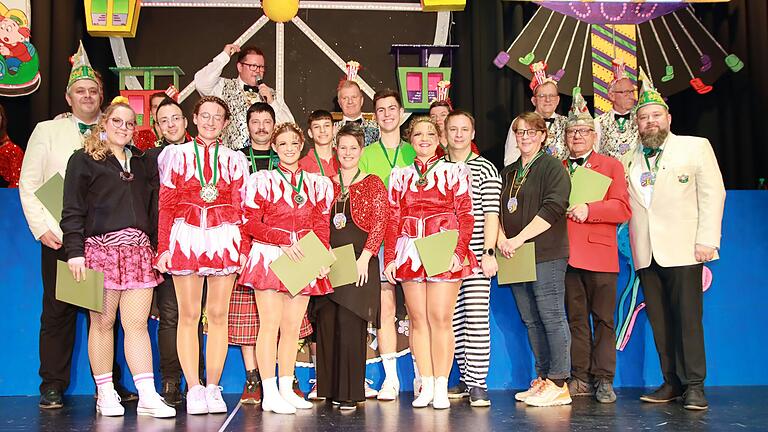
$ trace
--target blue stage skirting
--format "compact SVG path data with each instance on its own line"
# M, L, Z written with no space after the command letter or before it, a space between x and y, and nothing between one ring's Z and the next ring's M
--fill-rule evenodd
M768 353L766 330L768 326L768 295L765 259L768 255L768 225L765 220L768 210L768 191L728 191L724 220L721 259L708 265L713 272L713 283L704 298L704 317L708 370L707 384L715 386L768 385L768 369L764 366ZM42 288L39 270L40 247L30 234L22 213L17 191L1 189L0 194L0 237L2 241L2 278L0 282L0 304L5 305L0 327L0 334L4 341L0 358L0 396L38 394L38 335ZM533 376L533 362L524 328L509 289L493 287L491 301L491 327L492 353L488 384L491 389L525 388ZM644 312L640 312L631 338L625 350L618 353L616 386L656 386L662 381L651 331ZM73 359L72 382L67 394L88 394L94 391L88 362L85 316L81 313ZM244 380L243 364L239 349L230 348L221 384L230 393L241 391ZM412 368L410 355L399 358L402 389L411 389ZM118 357L123 367L123 383L133 389L132 377L125 364L120 340ZM381 364L369 364L369 375L379 384L382 375ZM150 330L153 335L154 364L157 368L156 321L150 320ZM304 388L308 388L309 370L299 367L297 374ZM619 283L620 293L629 275L627 265L624 261ZM159 381L159 373L156 368L155 375Z

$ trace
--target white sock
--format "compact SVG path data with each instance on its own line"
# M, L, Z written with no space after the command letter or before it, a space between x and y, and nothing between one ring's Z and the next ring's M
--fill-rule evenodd
M114 373L110 372L105 374L99 375L93 375L94 379L97 389L114 389L113 380L113 374Z
M263 394L264 398L268 398L271 399L276 397L280 397L280 396L277 384L277 377L272 377L270 378L262 379L262 386Z
M397 361L395 353L389 353L385 354L381 354L382 362L384 368L385 374L385 379L390 381L399 383L397 372L396 361Z
M282 376L278 378L279 394L284 398L291 395L291 394L295 395L293 388L294 376Z
M145 399L152 396L153 394L157 393L154 384L154 380L153 373L149 372L151 373L146 373L134 375L133 378L135 385L139 395L140 399Z

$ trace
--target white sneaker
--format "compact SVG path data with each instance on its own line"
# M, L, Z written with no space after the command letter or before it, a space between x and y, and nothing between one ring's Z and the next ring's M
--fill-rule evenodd
M370 386L373 382L372 380L366 379L364 380L364 384L365 398L368 399L372 399L377 397L378 393L378 391L370 387Z
M261 406L263 411L268 412L273 412L277 414L296 414L296 408L283 399L278 389L276 377L266 379L262 379L262 386L263 392Z
M422 380L419 378L414 378L413 383L414 398L418 398L420 394L422 386Z
M140 398L137 407L137 415L142 415L151 416L157 418L163 418L176 417L176 409L166 404L164 400L157 392L149 396L144 398Z
M307 397L309 400L316 401L321 401L325 400L325 397L318 397L317 390L317 385L316 380L310 380L310 382L314 382L310 392L308 393Z
M378 392L377 399L381 401L392 401L397 399L399 392L399 382L393 380L389 380L385 379L379 391Z
M433 402L435 381L434 377L422 376L421 390L419 395L412 403L413 408L422 408L426 407Z
M279 392L281 397L292 406L298 409L311 409L315 406L310 402L298 396L293 390L293 376L279 377Z
M446 409L450 407L450 401L448 395L448 378L443 376L435 378L434 391L434 397L432 403L434 409Z
M98 391L96 406L96 412L104 416L123 416L125 411L124 407L120 403L121 400L118 394L111 385L103 385Z
M562 387L558 387L555 383L548 379L547 379L543 388L539 392L525 399L525 403L530 406L543 407L566 405L572 404L572 400L566 382Z
M545 381L538 377L531 382L530 388L522 392L515 393L515 399L518 401L524 402L528 397L532 396L540 391L545 385Z
M210 384L205 388L205 400L208 408L208 412L212 414L223 413L227 413L227 407L225 402L222 397L221 392L224 389L218 385Z
M206 388L201 385L196 385L187 391L186 400L186 413L195 415L202 414L208 414L209 410L206 400Z

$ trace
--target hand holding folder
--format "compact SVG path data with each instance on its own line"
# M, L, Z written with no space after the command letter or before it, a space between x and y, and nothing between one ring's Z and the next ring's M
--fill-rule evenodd
M40 200L43 205L51 214L58 223L60 224L63 207L63 200L64 178L58 173L57 173L47 181L34 192L35 196Z
M321 269L330 267L336 260L334 256L323 244L319 239L314 232L311 232L298 241L299 246L303 252L303 257L298 261L294 261L284 254L271 263L269 267L286 287L291 295L295 296L320 275Z
M335 288L346 285L358 283L357 262L353 244L349 244L331 249L337 260L331 266L328 277L333 287Z
M415 240L414 243L427 276L431 277L446 272L450 270L454 253L458 242L458 231L454 230L448 230Z
M497 276L499 285L504 285L514 283L537 281L535 251L535 245L533 242L525 243L517 249L511 258L506 258L498 249L496 254L498 265L498 271Z
M86 268L85 279L77 283L66 262L57 261L56 292L56 299L71 304L101 313L103 309L104 285L104 273Z

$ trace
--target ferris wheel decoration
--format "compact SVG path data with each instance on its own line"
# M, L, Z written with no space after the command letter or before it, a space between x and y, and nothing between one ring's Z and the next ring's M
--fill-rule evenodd
M560 67L554 75L560 78L561 91L568 94L572 88L579 88L583 94L595 96L595 110L597 115L612 108L607 95L613 75L613 63L617 60L622 61L627 76L636 83L638 67L642 65L651 79L656 78L661 91L668 96L690 87L700 94L712 92L712 83L727 70L737 72L745 66L737 55L728 52L697 18L691 3L721 2L730 0L671 0L664 2L647 2L638 0L614 1L585 1L549 0L536 2L540 7L508 49L498 54L493 63L500 68L508 66L524 76L528 76L528 66L538 60ZM713 62L713 58L721 57L723 62Z

